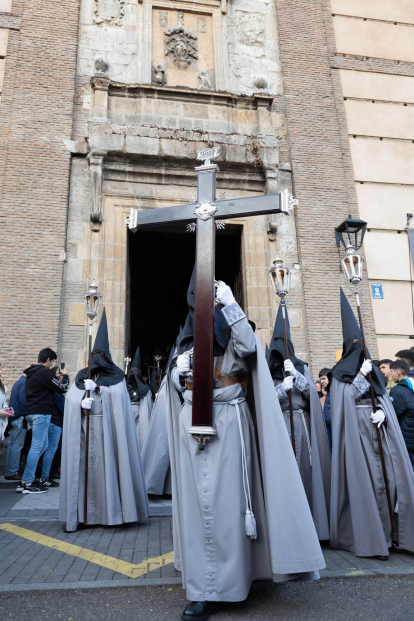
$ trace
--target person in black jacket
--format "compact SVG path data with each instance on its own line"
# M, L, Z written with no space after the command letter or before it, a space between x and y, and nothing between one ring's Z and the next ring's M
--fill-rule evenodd
M54 409L49 423L48 434L48 445L46 450L43 455L41 467L41 473L40 480L42 485L46 487L59 487L59 483L55 482L50 476L51 468L54 457L57 450L62 431L63 424L64 404L64 397L58 393L54 393ZM62 382L64 377L61 370L57 365L51 368L52 373Z
M32 365L24 371L26 375L25 393L26 397L26 418L32 429L32 441L21 483L17 486L17 490L25 494L43 493L48 491L48 487L41 485L32 485L38 461L48 446L48 432L49 424L54 407L54 393L63 394L67 389L69 380L66 369L62 371L64 377L62 382L54 375L50 369L57 356L51 348L45 348L39 352L38 365Z
M392 388L390 392L390 398L397 416L406 445L411 462L414 469L414 389L413 380L409 377L410 367L406 361L402 360L397 360L390 365L391 379L398 384Z

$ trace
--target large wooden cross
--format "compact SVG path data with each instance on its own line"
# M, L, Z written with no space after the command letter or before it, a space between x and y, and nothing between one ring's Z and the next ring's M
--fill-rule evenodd
M198 172L197 199L191 204L145 210L131 209L131 214L127 220L128 226L133 232L139 229L152 228L158 225L192 223L196 220L196 273L195 296L195 315L193 361L193 393L192 426L189 431L198 439L201 449L209 438L217 434L212 425L213 381L214 377L213 360L215 251L216 220L276 213L284 213L288 216L297 202L287 191L276 194L226 200L217 200L216 195L216 173L220 168L210 160L219 157L220 147L198 151L197 160L204 160L204 164L194 169Z

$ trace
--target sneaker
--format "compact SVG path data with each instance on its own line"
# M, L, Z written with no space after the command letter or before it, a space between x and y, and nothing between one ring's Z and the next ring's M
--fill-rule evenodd
M22 494L37 494L44 493L48 492L48 488L43 486L42 484L38 484L34 485L34 484L29 485L25 484L23 491L22 489Z
M17 485L16 492L22 492L24 489L25 485L21 482Z
M47 478L47 479L39 481L39 484L45 487L59 487L59 483L50 479L51 478Z
M48 478L55 479L59 480L61 478L59 473L55 473L57 474L50 475L50 477Z

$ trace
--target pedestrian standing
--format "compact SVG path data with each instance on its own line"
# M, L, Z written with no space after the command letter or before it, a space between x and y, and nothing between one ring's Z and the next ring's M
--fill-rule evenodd
M390 392L390 398L393 404L396 415L400 424L401 430L413 468L414 468L414 392L413 380L408 377L410 369L408 363L403 360L398 360L391 363L391 367L390 371L392 380L396 383Z
M4 433L7 426L7 420L12 414L6 410L7 406L7 389L4 385L2 381L2 374L1 363L0 365L0 440L4 440Z
M395 355L396 359L403 360L408 363L410 368L409 377L414 377L414 352L410 350L399 350Z
M322 388L321 406L322 405L325 422L328 438L330 448L332 449L332 442L331 419L330 389L329 375L330 373L330 368L324 368L319 371L319 376Z
M57 449L62 432L64 408L64 396L58 393L55 393L54 398L54 406L48 430L48 446L43 456L42 465L41 484L46 487L59 487L60 484L50 478L50 471L53 459ZM51 368L52 373L57 377L60 382L63 382L64 377L59 366L56 366Z
M19 379L14 383L10 397L10 406L13 410L14 414L10 419L6 431L6 435L9 438L7 448L5 472L5 480L21 480L22 476L19 472L20 459L21 455L21 451L24 445L27 429L25 418L26 405L25 388L26 377L24 372Z
M395 385L396 387L396 383L392 380L391 375L390 367L393 361L390 359L384 359L379 361L379 363L378 367L384 376L386 384L386 388L389 392Z
M50 370L57 357L56 353L50 348L45 348L39 352L38 363L30 366L25 370L26 378L25 392L26 396L26 417L32 429L32 441L21 483L16 489L24 494L36 494L48 492L48 488L40 484L33 485L36 469L39 459L48 446L48 429L54 406L54 393L64 394L68 385L68 376L66 370L61 371L64 376L62 383Z

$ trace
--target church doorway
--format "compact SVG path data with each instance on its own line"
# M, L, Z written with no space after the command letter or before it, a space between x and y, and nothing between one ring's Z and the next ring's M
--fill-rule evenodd
M184 324L187 314L187 305L186 296L195 260L195 233L187 233L185 226L167 226L128 234L127 296L126 303L125 355L132 359L138 344L140 348L143 375L147 376L148 368L154 366L154 355L162 356L161 367L165 367L171 347L175 342L180 327ZM243 306L243 293L241 271L241 241L242 225L227 224L224 230L217 230L216 241L216 278L225 282L232 288L237 301Z

